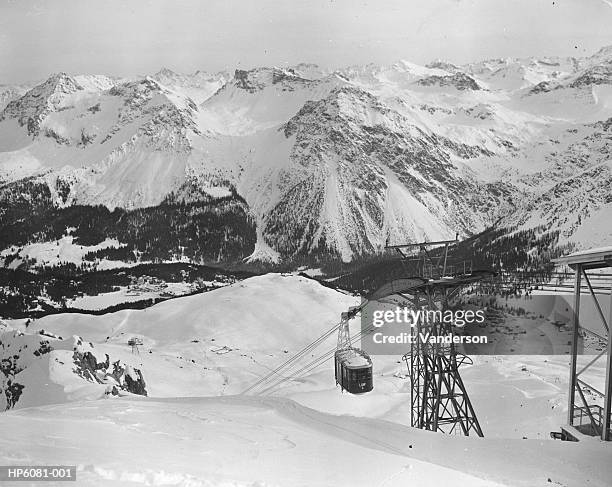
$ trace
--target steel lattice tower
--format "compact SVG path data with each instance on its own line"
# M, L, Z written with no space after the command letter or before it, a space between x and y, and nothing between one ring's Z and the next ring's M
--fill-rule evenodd
M483 434L459 371L459 366L471 360L463 354L458 354L453 344L422 344L420 340L416 340L411 345L411 350L404 357L409 369L411 385L411 426L423 429L451 434L461 433L467 436L471 434L483 436ZM415 335L445 336L452 333L451 326L426 325L418 324L412 329ZM427 309L438 309L442 301L436 301L435 292L425 292L423 297L416 297L416 303Z
M465 363L471 363L471 359L463 354L459 354L453 344L423 343L419 336L426 335L433 337L452 335L452 324L435 322L432 323L417 323L412 329L413 336L417 337L411 345L410 351L403 357L409 369L411 385L411 426L432 431L438 431L449 434L477 435L482 437L483 433L470 400L458 368ZM483 275L473 273L470 265L462 264L457 272L450 271L447 262L449 244L456 241L444 241L396 246L392 246L400 253L405 264L411 260L420 262L417 266L420 275L429 279L426 283L401 296L415 309L436 310L443 312L448 308L449 300L466 284L482 279ZM434 260L427 250L428 245L445 245L444 253ZM420 247L421 253L419 259L411 259L401 250L408 247Z

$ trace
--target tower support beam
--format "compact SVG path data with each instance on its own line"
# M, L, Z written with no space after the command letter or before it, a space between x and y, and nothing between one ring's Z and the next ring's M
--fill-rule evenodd
M591 283L587 272L612 267L612 246L576 252L553 260L556 264L570 267L574 272L574 295L573 304L571 357L569 379L567 425L577 433L570 433L569 437L576 439L580 434L585 435L598 436L605 441L612 440L611 422L612 406L612 334L610 328L612 324L612 285L610 292L610 307L608 320L605 316L596 292ZM604 352L598 354L577 372L577 365L579 350L579 341L582 336L580 330L605 342ZM601 326L606 331L602 334L593 330L593 323L580 319L582 276L590 294L596 313L601 321ZM592 385L579 377L599 360L606 353L605 376L603 387L598 384ZM580 396L582 407L576 405L576 392ZM592 392L587 399L586 391ZM586 416L588 423L582 424ZM593 399L593 394L601 397ZM590 304L585 299L585 305ZM603 407L600 403L603 398Z

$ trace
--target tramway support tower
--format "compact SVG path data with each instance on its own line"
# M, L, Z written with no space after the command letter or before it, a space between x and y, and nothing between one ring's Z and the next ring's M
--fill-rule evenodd
M593 435L604 441L612 441L612 334L610 330L612 323L612 289L603 272L612 268L612 246L576 252L554 260L557 265L570 267L574 274L574 289L571 320L572 340L569 380L567 424L561 427L561 433L551 433L552 437L573 441L579 441ZM593 355L580 353L579 342L586 339L595 340L602 345L594 350L600 352ZM604 374L592 369L601 364L606 369ZM603 308L606 299L610 303L607 318ZM588 313L590 307L594 312Z
M459 370L461 364L472 363L470 358L458 352L452 343L423 343L416 338L404 356L409 372L411 384L411 425L417 428L451 434L475 435L483 437L483 433ZM448 258L449 246L456 244L456 240L388 246L400 254L405 271L421 279L421 283L399 293L405 305L416 309L445 311L463 286L493 275L491 271L474 271L470 261L450 263ZM453 335L452 324L434 321L428 322L419 322L411 329L415 338L428 334L432 337Z

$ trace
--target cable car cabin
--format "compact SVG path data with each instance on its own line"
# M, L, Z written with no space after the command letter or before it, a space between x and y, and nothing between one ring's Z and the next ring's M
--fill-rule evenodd
M351 348L347 350L338 350L335 354L335 372L336 384L339 384L343 390L353 394L359 394L371 391L373 388L373 369L372 362L369 356L360 350Z

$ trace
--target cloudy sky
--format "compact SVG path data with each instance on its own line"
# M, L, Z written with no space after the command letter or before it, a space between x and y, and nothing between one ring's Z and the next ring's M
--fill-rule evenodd
M612 42L612 0L212 0L0 0L0 84L41 79L53 72L98 73L129 76L156 72L162 65L181 72L229 69L314 62L331 68L366 62L387 63L402 59L422 64L438 58L458 63L492 57L564 55L585 56Z

